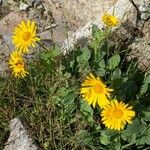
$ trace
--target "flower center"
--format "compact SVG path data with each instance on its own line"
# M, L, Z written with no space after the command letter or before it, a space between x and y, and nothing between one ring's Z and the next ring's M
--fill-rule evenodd
M31 37L31 33L27 31L28 32L24 32L22 36L22 37L24 41L28 41Z
M109 16L108 18L107 16L106 21L108 24L112 24L112 20Z
M103 91L103 87L99 84L95 84L94 89L95 93L102 93Z
M113 110L113 116L117 119L121 118L123 115L123 111L120 109L117 109Z
M20 69L24 68L24 63L23 63L20 61L19 61L15 64L18 69Z

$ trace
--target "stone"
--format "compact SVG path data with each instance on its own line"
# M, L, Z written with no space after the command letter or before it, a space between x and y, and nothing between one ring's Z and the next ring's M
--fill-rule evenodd
M25 10L30 6L22 2L19 7L20 10Z
M23 20L27 20L27 14L24 12L19 12L13 11L11 12L3 18L0 20L0 34L2 35L6 35L11 33L16 25L17 25Z
M40 148L35 144L33 140L30 136L27 130L20 119L19 118L15 118L10 121L10 135L6 144L5 143L5 147L4 150L40 150Z
M66 39L72 35L74 35L74 32L77 32L78 29L83 27L87 23L91 21L91 22L98 18L100 19L101 14L105 11L106 11L118 1L116 0L91 0L87 2L86 0L63 0L43 0L44 2L43 4L46 14L50 14L48 13L51 12L54 19L54 21L57 26L52 30L53 32L53 36L54 42L60 46L62 46L65 40Z
M65 53L71 49L73 49L74 46L77 41L81 38L85 38L89 37L92 33L92 24L94 24L98 26L100 28L104 27L103 26L103 22L101 20L103 13L102 11L101 14L102 15L97 16L97 19L93 21L93 20L90 21L83 26L81 27L73 34L69 36L68 35L68 39L66 39L61 48L62 48L63 52ZM116 15L120 20L123 20L123 16L125 21L126 18L124 17L124 13L125 15L128 11L128 13L133 9L132 4L128 1L120 0L116 2L114 6L112 6L108 11L109 13L113 14L113 11L115 16ZM115 8L115 12L114 13L114 8Z

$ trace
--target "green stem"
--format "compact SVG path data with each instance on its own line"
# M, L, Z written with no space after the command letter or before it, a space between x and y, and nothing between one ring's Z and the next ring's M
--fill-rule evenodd
M40 45L38 46L41 46L44 50L49 51L44 45L39 42L36 42Z
M130 143L128 144L127 144L123 146L122 145L122 150L125 149L130 146L134 145L136 143Z

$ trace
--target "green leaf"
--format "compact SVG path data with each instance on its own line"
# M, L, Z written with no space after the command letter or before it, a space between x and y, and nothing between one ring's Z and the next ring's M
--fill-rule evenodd
M105 66L105 62L103 58L102 58L98 60L99 61L95 63L97 63L95 67L95 71L97 75L102 77L103 76L104 76L106 71Z
M86 131L88 130L85 130L81 129L78 133L77 131L76 138L76 142L81 146L87 145L90 144L93 139L94 138L90 135L91 134Z
M106 70L103 68L97 68L97 70L95 70L95 73L98 75L96 76L100 76L103 77L105 74Z
M133 123L128 125L126 130L122 131L121 135L122 139L129 142L130 143L135 143L138 141L136 140L138 136L139 137L146 129L146 124L145 123L140 121L139 119L136 119L132 122Z
M132 134L126 130L124 130L121 135L121 137L124 141L128 141L130 143L135 143L136 141L136 134Z
M92 34L93 38L97 39L99 42L102 38L103 36L103 32L99 29L101 28L99 28L95 25L93 25L92 28Z
M119 65L120 61L120 56L117 54L115 54L115 55L111 57L108 61L107 67L109 70L113 70L114 69Z
M140 91L141 96L142 95L146 93L148 89L148 83L145 83L141 86Z
M69 92L67 88L63 87L62 87L58 89L57 94L61 97L65 97Z
M116 68L113 72L111 76L111 80L118 79L121 75L121 70L118 68Z
M62 53L60 49L56 48L55 49L51 49L51 50L45 52L45 50L42 54L41 52L41 55L40 55L42 59L46 61L54 58L61 55Z
M133 80L129 80L125 82L122 86L122 90L125 94L128 99L131 99L135 97L136 95L137 90L137 86L135 82Z
M92 49L93 48L96 52L100 46L100 45L105 38L107 33L104 31L103 31L100 29L95 25L93 25L92 28L92 34L93 38L90 45Z
M93 48L95 52L96 52L99 47L99 41L97 39L93 39L91 42L90 46L92 47L90 48Z
M144 82L144 83L148 83L146 84L150 83L150 73L149 75L145 77Z
M70 62L70 66L72 69L75 63L74 59L73 61Z
M59 56L63 53L62 52L58 47L55 47L55 49L49 51L51 59L52 58L54 58Z
M143 115L143 117L142 118L146 121L150 121L150 108L148 108L140 113L144 114Z
M131 134L136 134L137 135L143 132L146 128L146 124L141 122L139 119L135 119L131 125L130 123L127 127L127 131Z
M137 142L135 142L139 145L143 145L147 144L150 145L150 127L147 131L146 129L146 133L145 131L144 134L139 138L137 138Z
M101 131L100 142L104 145L108 145L110 142L110 136L105 133L105 131L103 131L102 133Z
M66 110L64 110L66 115L68 116L69 113L71 115L76 108L76 102L75 104L74 100L76 97L76 93L73 91L69 91L67 95L62 99L62 104L64 105L64 109Z
M91 56L90 50L86 47L85 46L82 50L82 54L77 57L77 62L80 64L78 65L83 64L87 64L87 63Z
M99 68L105 68L105 62L103 58L101 59L100 59L98 63L96 64L98 64Z
M140 93L142 95L146 93L148 89L148 87L150 83L150 76L149 72L146 72L145 75L144 82L143 80L143 85L141 86ZM148 75L147 76L147 74L148 74Z
M80 111L84 114L85 118L86 116L89 122L93 122L94 121L93 118L93 109L92 109L90 105L89 107L89 104L85 101L81 99L80 102L81 106Z

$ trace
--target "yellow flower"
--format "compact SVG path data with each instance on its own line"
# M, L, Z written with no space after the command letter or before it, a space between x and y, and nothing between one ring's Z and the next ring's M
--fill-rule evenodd
M110 103L109 102L108 98L110 98L110 93L108 93L114 90L111 89L106 87L106 86L99 77L95 78L90 72L90 75L86 77L88 78L82 83L81 87L80 92L82 95L82 96L88 103L90 105L92 104L94 108L97 102L98 104L102 109L106 104Z
M28 73L29 75L28 71L25 70L25 65L24 60L20 52L16 51L13 51L10 56L9 63L9 65L12 71L12 74L17 78L24 78Z
M119 22L119 20L120 19L116 18L116 16L108 14L109 13L105 13L102 18L102 20L104 23L105 24L109 27L113 27L118 26Z
M26 22L22 21L14 30L14 34L12 38L12 41L13 43L20 52L24 53L28 53L28 49L30 46L35 47L35 42L39 41L40 39L36 37L36 30L37 26L36 26L35 22L30 22L30 20L29 20Z
M132 123L131 119L135 116L135 112L133 111L131 105L129 108L128 104L124 104L123 102L119 102L116 100L111 101L107 106L106 105L102 111L101 116L102 116L102 120L103 124L105 124L106 127L110 129L118 130L119 131L125 127L126 123Z

